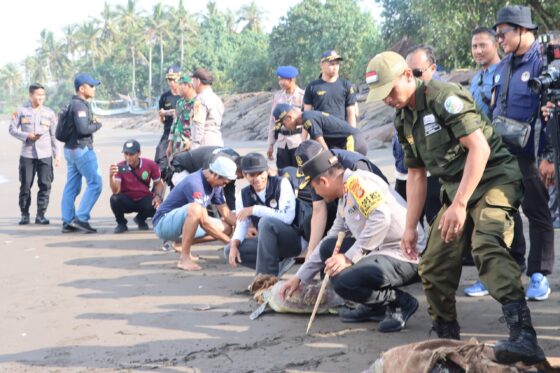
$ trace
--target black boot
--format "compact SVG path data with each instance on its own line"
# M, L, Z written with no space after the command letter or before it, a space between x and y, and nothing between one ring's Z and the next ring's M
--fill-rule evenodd
M460 326L456 320L452 322L441 322L433 321L432 330L435 331L439 338L451 339L460 340Z
M497 342L494 348L495 357L498 362L504 364L510 364L521 361L529 366L544 361L546 358L544 352L538 344L535 331L532 325L529 309L524 299L520 301L512 302L503 305L502 308L509 331L510 335L508 340L501 340Z

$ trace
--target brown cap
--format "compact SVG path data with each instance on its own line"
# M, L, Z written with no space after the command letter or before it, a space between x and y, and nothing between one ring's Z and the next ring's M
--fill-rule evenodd
M395 79L403 73L407 67L405 59L397 53L388 51L378 54L370 60L365 75L366 81L369 86L370 91L367 98L367 102L376 101L380 101L386 98L393 88Z
M203 84L211 85L213 82L213 76L209 70L202 68L198 68L191 74L191 78L196 78L200 80Z

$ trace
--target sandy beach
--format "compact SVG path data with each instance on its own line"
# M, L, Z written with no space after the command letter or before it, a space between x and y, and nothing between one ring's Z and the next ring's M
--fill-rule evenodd
M179 254L161 251L161 243L152 232L138 232L129 214L129 232L119 235L112 234L115 223L109 204L108 170L111 163L121 160L121 145L127 138L135 138L143 145L143 157L152 158L160 133L132 129L114 128L114 121L103 120L104 126L95 136L95 143L105 187L92 213L91 225L99 229L99 234L61 234L60 201L66 175L65 161L56 169L50 205L47 214L51 221L49 226L19 226L18 190L19 186L17 169L20 143L8 134L7 121L3 119L0 140L0 191L2 207L0 211L0 300L0 372L129 372L146 371L169 372L359 372L365 369L385 350L398 345L428 339L431 325L420 283L407 288L419 299L420 307L403 332L383 335L376 330L377 323L343 324L336 315L318 316L309 336L304 335L309 316L267 313L252 322L248 316L258 305L243 292L251 281L253 272L245 268L232 269L224 263L220 243L197 245L193 251L202 258L203 272L187 273L174 268ZM465 267L457 295L457 302L463 340L474 336L483 341L507 337L506 324L498 321L502 314L500 305L489 297L467 298L461 290L476 279L474 267ZM548 301L530 304L534 323L542 347L549 357L560 357L560 279L555 272L550 278L552 293ZM393 180L392 154L388 148L370 152L369 157ZM253 150L266 152L265 142L225 142L243 154ZM31 216L34 221L36 187L34 185ZM555 270L559 271L560 255L557 248Z

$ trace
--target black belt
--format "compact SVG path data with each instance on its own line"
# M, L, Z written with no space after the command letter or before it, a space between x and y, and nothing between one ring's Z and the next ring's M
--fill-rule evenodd
M278 133L284 135L284 136L288 136L297 134L301 134L302 133L302 129L301 127L297 127L295 131L291 131L287 129L280 129Z

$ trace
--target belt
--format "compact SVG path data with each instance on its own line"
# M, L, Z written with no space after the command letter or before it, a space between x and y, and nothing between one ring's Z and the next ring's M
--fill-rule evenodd
M281 134L287 136L298 134L300 134L302 133L302 129L301 127L297 127L295 131L291 131L286 129L280 129L279 132Z

